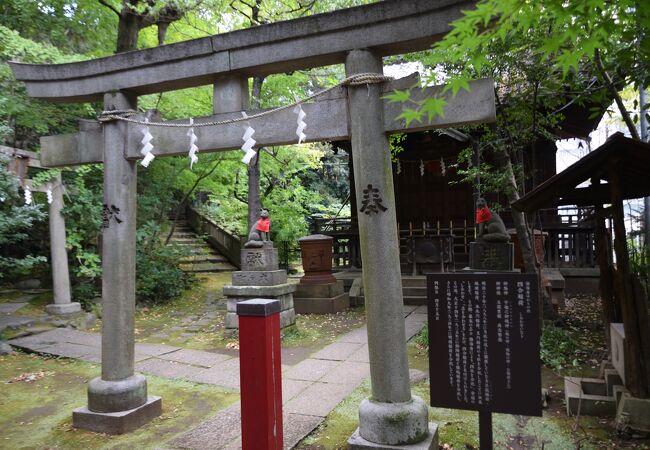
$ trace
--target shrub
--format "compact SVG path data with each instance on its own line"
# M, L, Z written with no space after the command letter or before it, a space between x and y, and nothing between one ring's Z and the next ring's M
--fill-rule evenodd
M429 335L428 330L429 332L428 321L424 326L422 330L415 336L414 341L418 347L423 349L428 352L429 348Z
M578 361L577 357L579 349L577 344L569 332L565 329L553 326L546 326L543 330L540 343L540 357L545 365L553 370L558 371L569 366L578 366Z
M41 206L33 203L29 205L24 204L24 200L19 190L18 178L7 170L8 158L0 155L0 282L4 282L9 279L28 275L33 269L47 261L46 257L30 255L29 251L34 247L31 243L34 224L46 217Z
M178 297L191 281L191 277L179 268L180 257L186 256L184 252L174 245L164 246L159 239L160 228L152 223L148 223L138 228L136 236L136 300L145 303L161 303Z
M81 279L80 281L72 285L72 296L75 301L79 302L84 310L91 311L95 303L94 300L99 297L101 297L101 289L99 289L95 280Z

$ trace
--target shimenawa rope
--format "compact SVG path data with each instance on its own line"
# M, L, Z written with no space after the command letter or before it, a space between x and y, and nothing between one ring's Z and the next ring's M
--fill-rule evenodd
M290 104L275 108L255 114L225 120L209 122L180 123L160 122L152 122L130 118L139 113L134 110L116 110L104 111L97 117L100 123L118 120L143 125L155 127L184 128L196 128L221 125L247 121L272 114L276 112L288 109L323 95L341 86L355 86L381 83L392 80L394 78L377 73L359 73L346 78L339 83L331 87L294 102Z

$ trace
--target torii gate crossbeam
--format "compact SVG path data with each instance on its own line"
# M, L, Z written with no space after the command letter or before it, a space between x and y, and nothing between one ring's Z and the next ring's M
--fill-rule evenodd
M54 65L42 65L10 63L17 79L27 82L28 94L33 97L62 102L101 101L105 92L125 90L141 95L204 85L213 83L218 76L236 73L248 77L273 74L343 63L349 51L362 48L371 50L380 57L424 50L450 30L449 23L459 18L463 10L471 9L475 2L466 0L389 0L368 5L259 26L243 30L86 61Z

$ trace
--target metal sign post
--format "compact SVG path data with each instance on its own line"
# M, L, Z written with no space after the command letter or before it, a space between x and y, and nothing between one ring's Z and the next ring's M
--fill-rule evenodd
M492 450L493 448L492 414L489 412L479 411L479 446L480 450Z

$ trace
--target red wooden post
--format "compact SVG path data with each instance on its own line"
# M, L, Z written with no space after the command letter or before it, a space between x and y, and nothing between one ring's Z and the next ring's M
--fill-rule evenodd
M237 303L237 313L239 317L241 410L242 450L283 450L283 436L281 374L280 305L279 300L261 299L254 299Z

